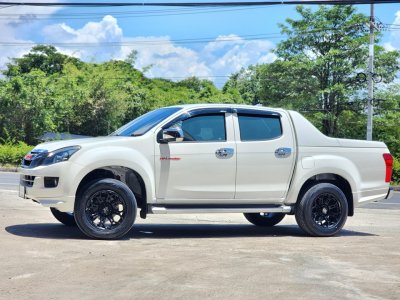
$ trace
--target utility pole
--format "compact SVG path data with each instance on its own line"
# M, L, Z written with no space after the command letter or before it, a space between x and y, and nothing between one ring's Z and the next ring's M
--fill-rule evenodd
M374 69L374 35L375 23L374 8L374 4L371 4L370 13L370 30L369 51L368 74L368 108L367 131L367 140L372 140L373 122L373 109L374 87L373 75Z

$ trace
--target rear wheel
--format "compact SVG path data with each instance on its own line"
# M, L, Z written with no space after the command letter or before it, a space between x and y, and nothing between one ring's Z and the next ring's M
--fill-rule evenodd
M76 226L76 222L74 216L72 212L71 213L67 212L62 212L53 207L49 209L51 210L51 212L56 219L63 224L67 226Z
M135 196L128 186L118 180L112 179L100 179L92 182L85 186L80 194L75 205L74 213L77 224L83 233L92 238L101 239L116 239L125 235L132 227L136 217L137 208Z
M281 213L244 213L245 218L251 223L258 226L268 227L273 226L277 224L282 221L282 220L285 216L285 214Z
M330 183L320 183L310 188L300 200L296 207L295 216L298 224L307 234L314 236L330 236L334 235L342 229L346 221L348 213L348 206L346 197L340 188Z

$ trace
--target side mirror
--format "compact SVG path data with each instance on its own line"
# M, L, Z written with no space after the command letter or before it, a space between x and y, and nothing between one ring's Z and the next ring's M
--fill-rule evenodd
M182 142L184 138L184 136L183 132L181 128L167 128L162 131L162 138L160 142L164 143L175 142Z

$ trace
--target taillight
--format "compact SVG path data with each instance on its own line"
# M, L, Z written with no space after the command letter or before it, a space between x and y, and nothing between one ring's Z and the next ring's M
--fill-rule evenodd
M391 154L389 153L384 153L383 156L385 162L386 168L385 182L390 182L391 180L392 172L393 162L393 158Z

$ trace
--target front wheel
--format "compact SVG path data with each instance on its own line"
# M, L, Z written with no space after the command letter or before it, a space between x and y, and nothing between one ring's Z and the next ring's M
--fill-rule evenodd
M346 197L340 188L330 183L321 183L313 186L307 191L296 206L295 216L298 224L305 232L312 236L333 236L342 229L346 221L348 213L348 206Z
M135 196L128 186L118 180L112 179L100 179L91 182L83 188L76 202L74 213L77 224L83 233L92 238L101 239L116 239L125 235L132 227L136 217L137 208Z
M52 207L50 208L51 212L56 219L63 224L71 227L76 226L76 222L73 213L66 212L62 212L58 210L55 208Z
M244 217L251 223L258 226L266 227L270 227L275 225L282 221L282 220L285 216L285 214L281 213L244 213Z

